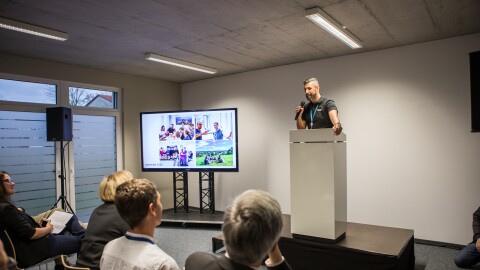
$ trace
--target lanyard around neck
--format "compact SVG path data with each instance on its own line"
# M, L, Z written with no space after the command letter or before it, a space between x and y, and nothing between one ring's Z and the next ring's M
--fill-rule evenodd
M317 112L318 107L320 104L320 100L318 100L317 104L315 106L313 112L311 109L310 112L310 116L311 120L310 125L310 129L314 128L313 127L313 124L314 118ZM313 103L312 106L313 108Z
M141 241L146 242L152 244L154 244L154 242L150 239L144 237L134 236L127 234L125 234L125 237L130 240L135 241Z

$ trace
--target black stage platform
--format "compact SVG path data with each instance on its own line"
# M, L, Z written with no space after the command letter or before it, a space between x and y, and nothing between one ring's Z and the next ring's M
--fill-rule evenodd
M290 215L284 215L284 226L279 244L282 253L293 269L297 270L332 269L381 270L379 269L412 270L415 268L414 246L414 237L413 230L378 226L354 223L347 222L347 228L346 237L335 244L315 242L306 240L292 238L290 230ZM220 236L211 240L213 244L212 248L214 252L223 247L223 242Z
M163 210L162 217L162 225L179 225L186 226L193 225L191 226L199 225L219 227L223 224L223 218L224 212L220 211L215 211L215 214L211 214L211 212L207 210L204 210L203 213L200 213L199 209L194 207L189 207L189 213L185 213L182 208L182 210L177 210L177 213L174 213L174 209L167 209Z

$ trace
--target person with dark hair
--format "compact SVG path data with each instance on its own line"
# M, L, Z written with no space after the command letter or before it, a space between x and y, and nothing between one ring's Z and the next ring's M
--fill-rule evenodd
M146 179L134 179L118 186L116 190L115 200L115 205L122 219L128 224L130 228L125 235L109 242L104 248L99 267L103 270L151 269L152 270L179 270L177 263L167 254L156 245L154 241L154 228L161 224L162 211L161 196L152 182Z
M110 241L124 235L129 228L128 224L121 218L115 206L114 201L117 187L123 183L134 179L130 171L122 170L104 177L100 183L98 189L99 198L105 203L95 208L91 215L83 244L77 258L76 266L87 267L93 270L99 269L101 255L106 244Z
M228 207L224 215L224 222L222 226L222 231L226 249L226 256L218 257L212 253L199 252L195 252L188 257L185 263L185 270L241 270L256 269L261 266L263 260L268 254L268 258L265 262L268 269L281 270L289 270L291 269L283 257L278 246L278 243L283 225L282 212L279 204L271 195L264 191L258 190L247 190L234 199L233 204Z
M165 131L166 133L165 128L165 127L163 124L161 127L161 130L159 134L159 140L165 140Z
M171 125L167 130L170 134L175 132L176 130L174 124L171 124Z
M208 165L212 163L209 155L207 154L206 153L204 160L204 165Z
M455 256L454 261L457 266L461 268L469 268L480 262L480 207L474 212L473 217L472 225L473 233L473 241L468 244Z
M185 138L184 136L183 140L191 140L192 139L190 135L190 131L191 130L187 129L185 131Z
M310 102L305 106L296 106L295 113L299 116L296 118L297 124L297 129L305 129L332 128L335 134L338 135L342 132L342 126L338 118L338 110L333 100L323 97L320 93L320 88L318 80L315 78L310 78L303 82L306 97Z
M221 140L223 139L223 135L222 131L219 127L219 126L218 122L214 122L213 124L215 131L213 133L214 139L217 140Z
M182 127L179 128L179 131L181 135L180 134L180 139L183 140L184 140L186 136L185 133L185 127L184 129L183 124L182 122Z
M15 193L15 183L8 172L1 170L0 175L0 229L5 229L11 238L15 246L17 261L18 266L23 268L30 266L48 258L62 254L72 254L79 251L85 234L85 230L79 223L75 215L67 222L65 231L69 231L70 235L52 234L53 226L49 220L44 227L39 224L30 216L21 209L16 207L11 200L11 196Z
M197 128L195 130L195 140L202 140L202 136L207 134L210 131L206 130L202 131L203 123L201 121L197 121Z

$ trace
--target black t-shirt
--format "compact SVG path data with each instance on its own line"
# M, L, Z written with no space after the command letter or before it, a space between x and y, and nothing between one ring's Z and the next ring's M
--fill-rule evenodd
M302 120L306 121L308 129L328 128L332 128L333 124L329 117L328 112L332 110L338 110L333 100L331 100L322 96L316 104L312 104L310 101L305 107L302 116ZM313 128L311 125L312 119L313 117Z

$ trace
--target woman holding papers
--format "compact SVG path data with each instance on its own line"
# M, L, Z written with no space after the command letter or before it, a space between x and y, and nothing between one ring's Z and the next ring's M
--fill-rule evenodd
M93 270L99 269L100 260L105 246L108 242L124 235L129 228L127 224L120 216L115 206L114 201L117 186L134 178L129 171L119 171L103 178L103 179L100 183L98 191L100 199L105 202L94 210L90 218L85 238L80 252L78 255L76 266L84 267L88 267Z
M31 216L25 213L21 208L17 208L12 202L10 197L15 193L15 183L8 172L0 171L0 229L6 230L14 243L18 266L24 268L39 262L47 258L62 254L70 254L78 252L85 234L85 230L79 223L77 218L73 215L67 223L64 231L68 231L70 235L53 234L53 226L49 220L44 227L34 221Z

